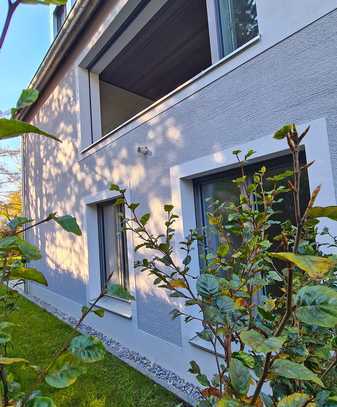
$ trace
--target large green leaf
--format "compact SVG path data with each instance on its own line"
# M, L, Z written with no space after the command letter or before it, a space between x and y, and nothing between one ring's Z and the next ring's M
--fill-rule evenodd
M289 379L293 379L305 381L311 381L323 387L325 387L321 380L317 375L302 364L296 363L292 361L279 359L274 362L271 369L272 373L276 374Z
M242 404L238 401L234 399L224 398L218 401L217 402L216 407L242 407Z
M17 236L10 236L0 240L0 252L5 252L11 250L15 250L21 253L26 259L31 260L38 260L41 258L41 254L37 247L24 240Z
M201 274L198 279L197 282L197 291L199 295L205 297L209 296L213 296L217 294L219 289L219 284L218 279L214 276L210 274Z
M12 219L7 223L10 228L14 230L15 230L19 227L31 222L33 220L26 217L17 216Z
M255 366L255 360L253 356L245 352L241 351L237 352L233 352L232 357L237 359L241 361L243 364L249 368L253 369Z
M337 324L337 290L332 288L321 285L316 285L314 286L307 286L300 289L296 297L296 315L299 320L310 325L315 325L333 329Z
M250 377L249 369L239 360L233 357L230 362L229 369L229 375L231 384L233 388L237 393L242 395L246 395L249 389Z
M39 92L35 89L29 88L30 89L26 89L22 90L21 94L18 100L15 108L11 109L12 117L20 110L31 105L36 102L39 96Z
M329 218L333 220L337 221L337 206L329 206L327 207L314 207L308 210L308 216L312 218L317 218L324 217Z
M303 271L307 272L309 276L313 279L320 279L334 267L336 266L337 262L336 258L329 257L325 257L306 255L301 255L288 252L282 252L278 253L270 253L271 256L281 260L290 262L294 264Z
M106 352L104 346L100 340L96 338L91 336L82 335L74 338L73 339L70 344L69 349L70 352L84 362L88 363L92 363L97 362L103 359Z
M10 275L10 280L17 280L22 279L24 280L33 281L43 285L48 286L48 282L44 276L41 272L34 268L27 268L24 267L20 268L16 268L11 270Z
M30 133L41 135L51 138L57 141L61 141L57 137L46 132L33 125L30 124L23 121L12 119L0 118L0 139L7 139L11 138Z
M302 393L295 393L285 397L278 402L277 407L302 407L306 406L311 397L309 395Z
M247 345L254 351L259 353L278 352L281 348L287 337L272 337L266 338L258 332L254 330L249 330L247 331L242 331L240 335L242 341Z
M51 370L48 374L45 379L46 383L52 387L60 389L68 387L76 382L77 378L85 371L79 364L79 363L72 354L66 353L59 358Z
M233 311L234 310L235 304L231 297L225 296L218 297L216 301L216 304L219 309L222 313L229 313Z
M52 399L48 397L41 396L37 396L32 399L27 403L27 407L56 407L56 405Z
M65 215L60 217L55 216L53 219L66 231L74 234L79 236L83 235L79 227L75 218L69 215Z
M29 363L26 359L20 358L16 358L0 357L0 365L9 365L20 364L24 363L25 364Z
M293 125L287 124L280 129L274 133L273 138L280 140L281 139L285 138L289 132L290 133L292 131Z

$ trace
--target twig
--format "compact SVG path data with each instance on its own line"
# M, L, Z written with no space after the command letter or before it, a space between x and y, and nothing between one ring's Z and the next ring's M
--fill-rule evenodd
M0 49L1 49L4 43L11 21L16 9L20 3L21 1L22 0L17 0L13 3L12 4L11 0L8 0L8 6L7 15L5 21L0 38Z

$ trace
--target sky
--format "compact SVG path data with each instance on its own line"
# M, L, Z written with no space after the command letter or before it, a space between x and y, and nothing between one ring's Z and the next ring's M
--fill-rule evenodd
M38 5L19 5L15 13L3 47L0 53L0 110L5 111L15 105L22 89L27 87L43 58L50 44L49 19L49 10L48 6ZM3 24L7 10L7 0L0 0L0 26L2 31Z
M15 106L22 89L27 87L47 51L50 44L49 17L49 7L41 5L19 5L14 15L3 47L0 51L0 111L8 111L11 107ZM0 148L7 148L15 149L20 147L20 138L7 141L0 141ZM0 0L0 30L2 30L7 11L7 0ZM7 168L14 169L17 164L6 157L0 164L5 164ZM8 191L12 190L12 185L7 189L4 187L0 188L0 202Z

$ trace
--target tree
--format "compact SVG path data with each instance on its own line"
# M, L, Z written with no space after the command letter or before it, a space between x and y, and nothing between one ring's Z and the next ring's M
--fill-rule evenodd
M124 220L125 229L131 231L139 243L135 250L142 253L135 266L153 276L155 285L167 291L171 297L181 302L180 306L172 310L172 318L183 318L185 322L199 321L202 328L195 334L212 345L217 368L212 377L205 376L203 367L191 360L189 371L202 386L200 406L238 407L247 405L290 407L307 406L335 406L337 398L336 372L337 360L337 282L336 275L337 257L323 252L318 240L317 218L327 217L337 221L337 207L314 207L320 186L314 190L304 211L300 208L301 176L312 163L302 166L299 159L302 141L310 128L299 134L295 125L287 125L275 133L274 138L287 141L294 167L270 178L264 165L256 171L250 184L245 174L246 163L255 154L251 149L243 156L241 151L234 151L242 176L233 180L240 192L239 202L213 202L207 218L219 242L214 252L206 252L200 276L191 267L191 254L198 244L203 244L205 230L193 230L175 247L175 224L178 218L172 205L167 204L162 208L167 217L160 234L153 234L148 224L152 214L138 215L138 203L127 202L124 189L112 184L111 189L121 193L116 205L126 204L132 215ZM277 204L290 192L294 203L294 220L277 221ZM275 236L270 232L275 223L279 230ZM271 389L268 394L264 391L267 383ZM280 290L270 290L276 283ZM332 239L332 246L336 246L336 239Z

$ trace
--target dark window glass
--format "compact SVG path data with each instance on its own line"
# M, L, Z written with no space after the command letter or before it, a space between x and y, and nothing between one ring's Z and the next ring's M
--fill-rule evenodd
M257 14L255 0L218 0L218 5L220 28L220 40L221 38L223 56L227 55L257 36L258 32Z
M110 202L98 205L97 207L98 213L98 222L100 254L101 276L102 289L106 287L107 281L111 275L109 283L118 284L127 289L128 289L128 278L127 255L126 235L123 229L121 214L125 213L122 205L114 205L114 203L110 201Z
M220 238L209 223L207 213L212 211L211 206L218 200L226 205L232 202L238 202L240 193L239 188L231 181L241 175L239 169L213 175L194 180L194 186L196 205L196 211L197 225L198 229L204 230L204 241L199 247L200 266L203 267L205 263L205 255L209 254L215 254ZM266 178L275 175L292 168L291 156L286 156L251 165L245 168L245 173L248 178L248 182L254 173L264 165L267 169ZM283 195L283 201L275 205L274 209L280 212L272 218L275 220L283 221L290 218L294 223L293 214L294 210L293 205L292 194L289 192ZM301 198L301 207L303 213L310 198L310 193L307 173L304 171L301 181L301 187L302 191ZM269 231L270 237L277 235L280 231L280 226L274 225ZM240 243L239 237L235 237L236 240L232 242L234 247L239 247ZM302 152L300 158L303 165L305 164L305 153ZM267 190L269 185L265 184Z
M54 11L54 36L56 36L61 29L66 17L66 5L59 5L61 6L57 6Z

